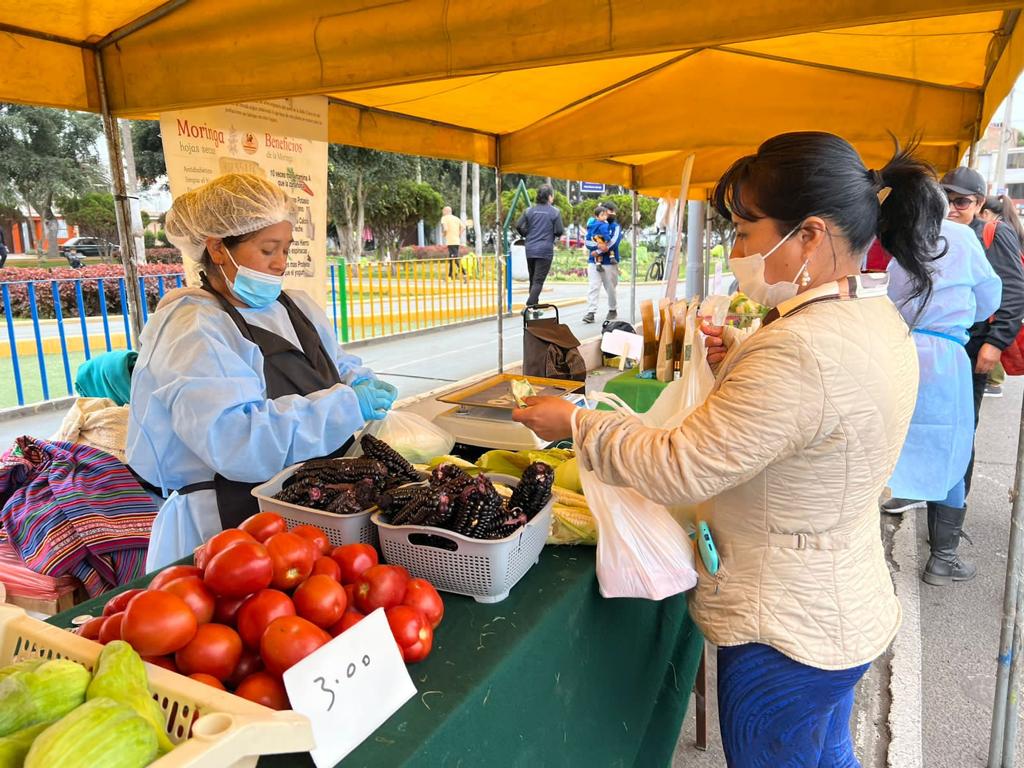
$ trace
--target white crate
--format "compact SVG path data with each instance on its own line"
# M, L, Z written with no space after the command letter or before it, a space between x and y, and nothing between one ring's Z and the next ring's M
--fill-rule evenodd
M273 512L283 517L288 524L289 529L297 525L305 524L312 525L324 531L333 546L355 543L366 543L377 548L378 544L377 530L371 519L372 508L358 514L340 515L278 500L272 497L282 490L284 482L301 467L300 463L288 467L265 483L253 489L251 494L257 499L260 510Z
M306 717L290 710L276 711L154 665L146 663L146 668L151 688L167 719L167 733L177 748L150 764L150 768L254 768L260 755L310 751L314 746L311 724ZM30 617L21 608L0 604L0 667L18 660L37 657L69 659L81 663L92 670L102 650L100 644Z
M475 539L436 527L412 525L395 526L384 521L380 512L373 514L372 519L378 530L382 552L386 562L403 566L415 577L427 579L439 590L473 597L479 603L495 603L504 600L512 588L538 560L547 539L551 523L553 502L552 498L534 518L505 539L491 540ZM514 488L520 481L512 476L485 473L491 480Z

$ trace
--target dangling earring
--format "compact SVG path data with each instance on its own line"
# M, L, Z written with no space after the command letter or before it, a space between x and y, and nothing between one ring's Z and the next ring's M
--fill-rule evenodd
M806 264L802 271L801 282L801 286L805 288L809 286L811 282L811 279Z

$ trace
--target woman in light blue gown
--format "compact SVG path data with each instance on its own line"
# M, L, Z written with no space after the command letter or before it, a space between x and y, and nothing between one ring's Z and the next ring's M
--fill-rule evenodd
M976 234L969 227L945 219L940 230L947 250L933 262L933 292L922 305L922 299L906 300L911 290L907 276L895 259L889 263L889 295L912 329L919 359L920 381L915 411L902 452L889 484L894 497L927 501L928 525L931 554L922 577L928 584L941 585L972 579L977 568L971 563L963 560L957 554L965 513L964 475L972 453L974 421L971 367L964 346L971 325L990 316L1000 305L1002 283L990 265Z

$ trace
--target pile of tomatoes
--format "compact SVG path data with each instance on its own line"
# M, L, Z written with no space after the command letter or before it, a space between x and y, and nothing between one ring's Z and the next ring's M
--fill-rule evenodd
M364 543L332 547L326 534L315 526L301 525L288 530L285 520L272 512L261 512L244 521L238 528L222 531L196 550L193 566L175 565L158 572L146 589L133 589L120 593L107 602L102 615L79 627L80 635L106 643L117 638L128 642L147 661L275 709L290 707L281 677L284 671L377 609L384 609L394 638L406 663L420 662L431 653L434 629L441 623L445 607L435 588L428 581L412 578L402 566L380 565L376 549Z

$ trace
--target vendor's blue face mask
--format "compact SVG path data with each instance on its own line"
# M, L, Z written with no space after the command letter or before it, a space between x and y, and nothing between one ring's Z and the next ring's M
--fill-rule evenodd
M236 269L236 275L234 281L229 280L221 267L222 272L230 290L237 298L253 308L264 308L273 303L281 293L284 277L264 273L247 267L239 266L226 246L223 247Z

